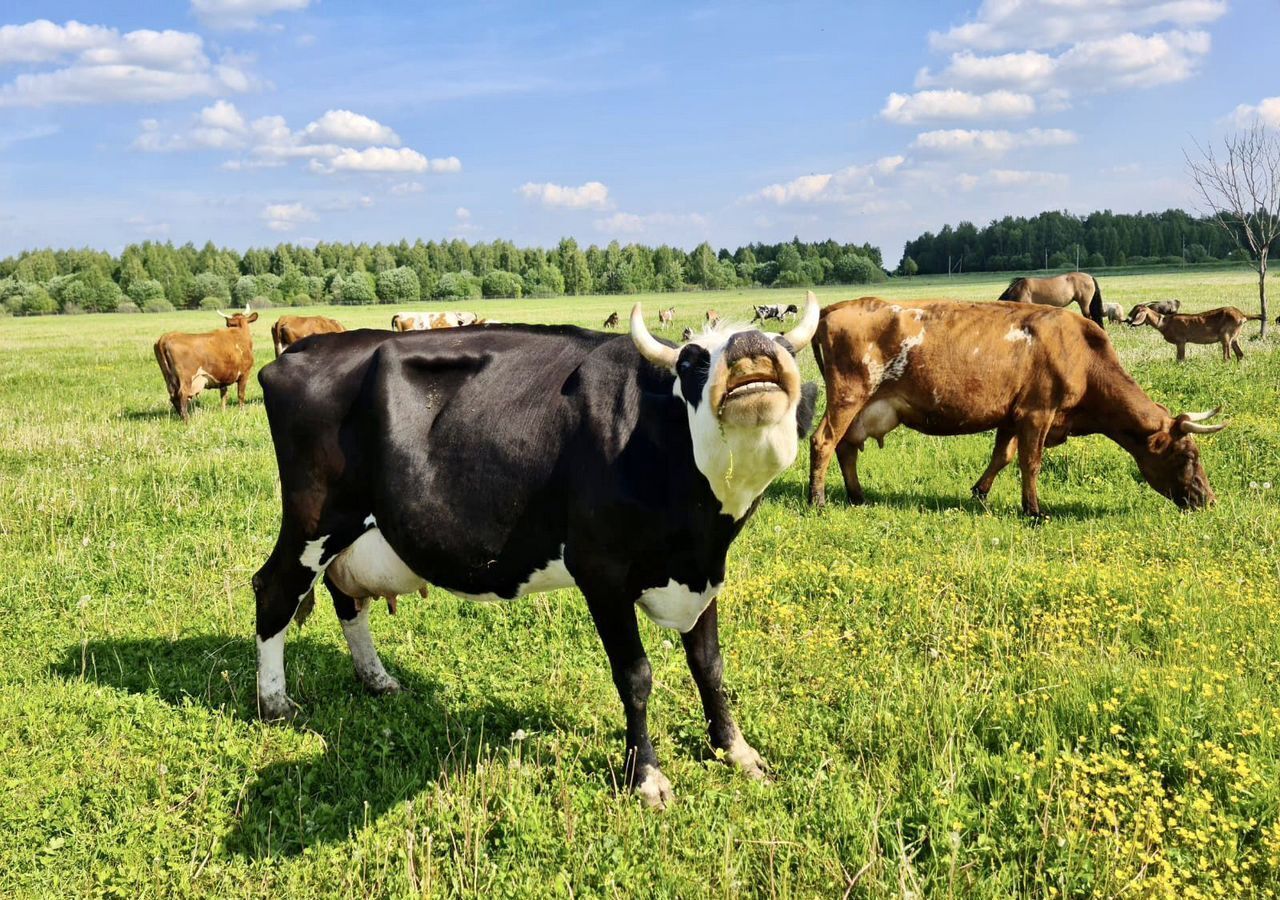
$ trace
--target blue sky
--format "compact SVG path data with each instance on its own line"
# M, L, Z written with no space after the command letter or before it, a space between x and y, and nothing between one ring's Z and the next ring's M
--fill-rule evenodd
M1182 149L1256 115L1280 127L1280 77L1268 78L1258 29L1277 11L1272 0L992 0L882 4L554 4L487 3L433 4L284 0L192 0L188 2L20 2L0 11L0 254L45 245L119 248L145 238L217 243L238 248L287 240L511 239L522 245L551 245L563 235L602 244L612 240L726 246L799 237L878 243L892 266L906 239L943 224L1051 209L1136 211L1193 205Z

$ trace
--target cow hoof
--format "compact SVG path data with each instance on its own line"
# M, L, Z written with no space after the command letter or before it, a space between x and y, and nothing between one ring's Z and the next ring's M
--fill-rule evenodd
M985 506L987 502L988 492L980 489L980 488L976 486L971 489L972 498L976 500L980 503Z
M770 781L768 764L758 752L739 735L725 752L726 760L737 768L750 779L765 782Z
M288 723L295 719L299 711L298 705L284 693L258 697L259 716L262 721L276 723Z
M1041 527L1050 520L1050 516L1046 514L1038 512L1024 512L1024 516L1031 527L1036 528Z
M671 784L664 774L655 766L646 766L643 771L643 777L637 784L634 789L636 795L647 808L665 810L674 798Z
M811 494L809 500L809 505L815 508L824 508L826 505L826 500L825 495L815 495Z
M855 494L848 494L847 499L848 504L852 506L860 506L865 504L865 495L860 492Z

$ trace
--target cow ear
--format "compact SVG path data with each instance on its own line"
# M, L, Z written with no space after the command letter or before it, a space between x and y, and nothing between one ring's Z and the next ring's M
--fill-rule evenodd
M252 323L258 320L259 316L259 313L255 311L248 317L247 322Z
M1148 448L1149 452L1159 455L1165 453L1174 440L1168 430L1160 430L1151 435L1148 439Z
M796 415L798 438L804 438L811 429L816 409L818 386L816 382L805 382L801 386Z

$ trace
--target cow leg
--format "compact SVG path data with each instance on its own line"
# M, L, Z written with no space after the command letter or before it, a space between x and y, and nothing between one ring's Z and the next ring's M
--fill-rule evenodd
M1009 426L1001 426L997 430L991 461L982 475L972 488L972 496L984 504L996 477L1013 459L1016 452L1017 442L1014 429Z
M238 402L239 408L243 409L246 399L246 393L248 378L248 372L244 372L239 378L237 382L237 386Z
M313 592L314 583L323 568L321 556L324 551L324 541L312 542L289 538L282 533L271 555L254 576L252 582L255 594L258 667L257 680L259 715L264 720L292 719L298 707L287 695L285 686L284 649L287 626L298 615L305 617L314 601Z
M648 807L664 808L673 798L670 782L660 770L647 728L647 702L652 688L652 670L640 638L634 604L620 604L604 599L594 592L583 591L610 663L613 680L623 705L626 718L626 782Z
M225 412L227 404L227 394L228 388L225 384L219 387L221 406L221 410Z
M1039 522L1044 519L1038 504L1037 481L1041 467L1045 441L1049 424L1036 417L1022 421L1016 441L1022 482L1022 509L1024 514Z
M836 447L836 454L841 469L849 503L853 505L862 505L865 501L865 497L858 478L857 465L859 450L859 445L846 437L839 442Z
M352 656L356 674L367 690L375 695L399 692L400 683L387 673L373 644L368 623L369 611L373 603L371 598L357 600L342 592L326 573L324 582L333 599L334 606Z
M183 422L189 422L189 406L191 397L180 387L176 402L177 410Z
M1185 360L1185 343L1179 343L1176 346L1177 350L1176 359L1179 363Z
M1232 337L1231 346L1237 361L1243 360L1244 356L1243 351L1239 341L1239 337L1238 334Z
M826 502L825 483L831 456L864 405L865 397L859 395L852 397L846 396L834 407L830 399L823 417L811 438L810 459L810 482L809 501L810 505L824 506Z
M724 751L726 762L734 765L752 779L766 779L767 765L757 751L746 742L732 716L722 684L723 664L718 638L718 615L714 599L690 631L682 635L687 662L700 695L708 728L710 742L715 748Z

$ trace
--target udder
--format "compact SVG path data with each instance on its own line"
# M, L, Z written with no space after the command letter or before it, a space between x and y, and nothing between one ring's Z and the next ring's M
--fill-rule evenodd
M877 400L868 404L859 415L846 434L845 439L852 441L861 447L868 438L874 439L883 448L883 437L901 423L897 410L889 400Z
M358 599L377 597L391 598L415 592L427 585L426 580L412 571L388 544L378 528L371 528L329 563L327 573L337 587L349 596Z

